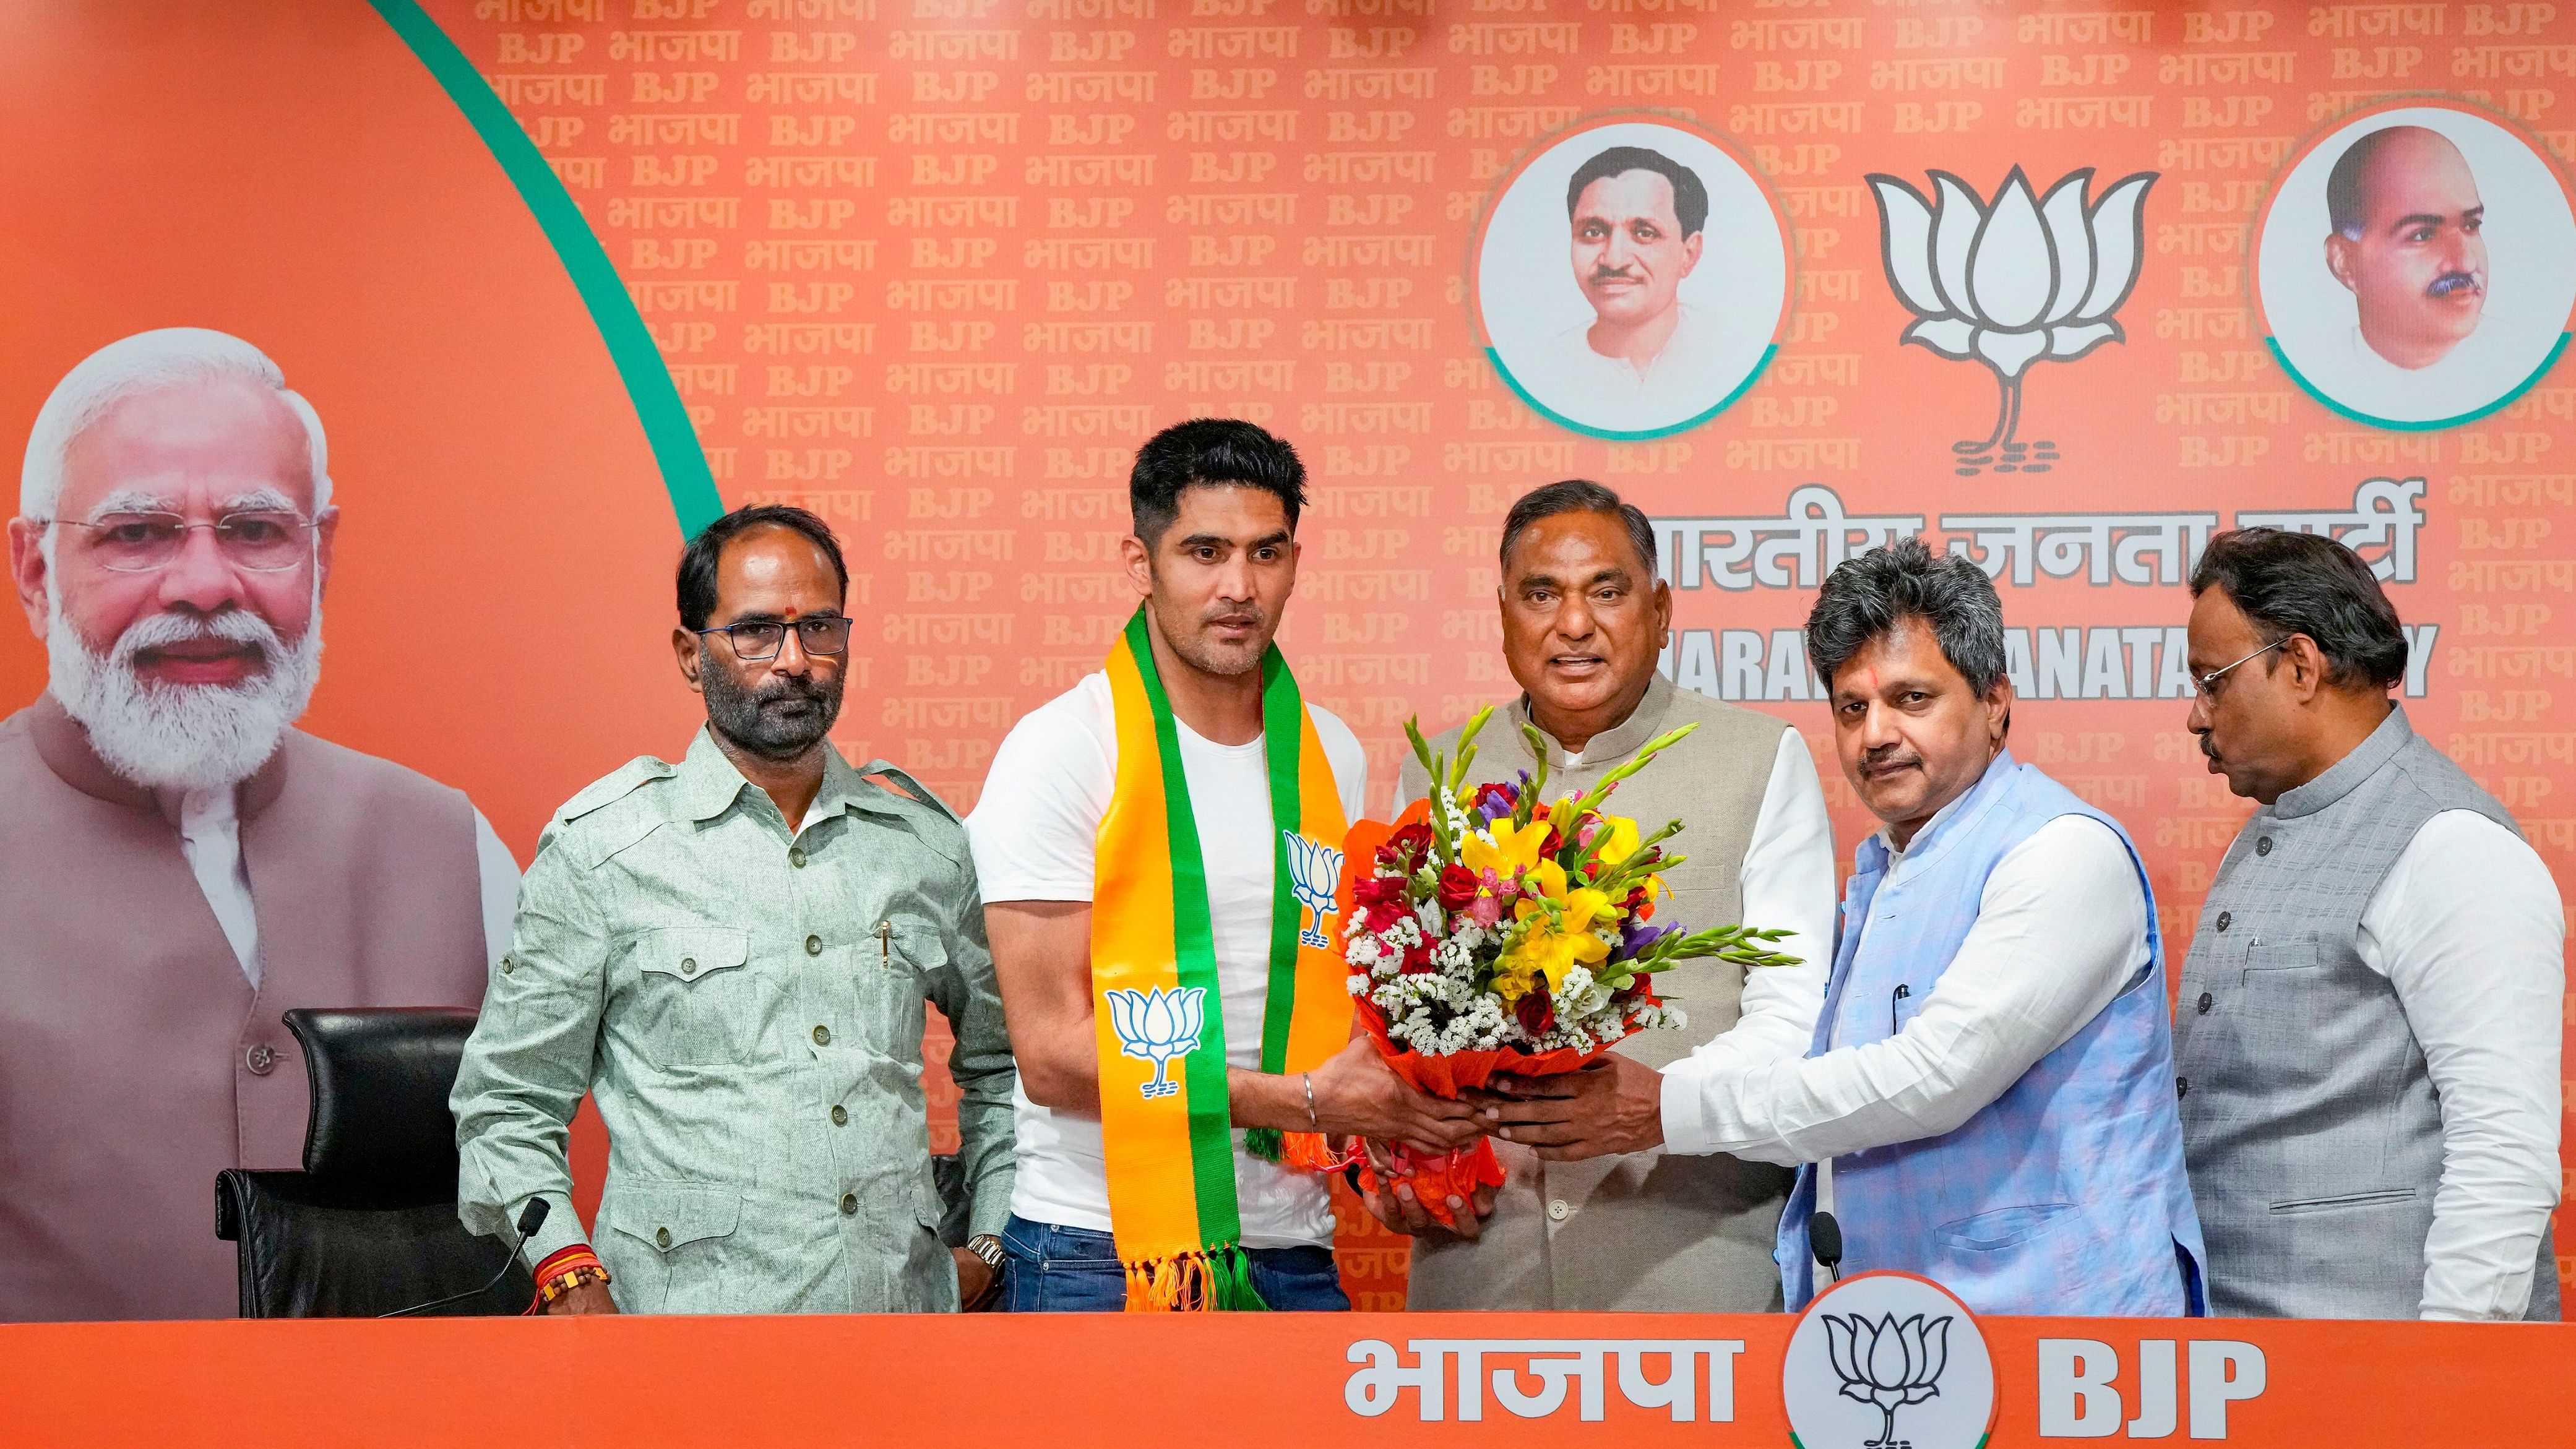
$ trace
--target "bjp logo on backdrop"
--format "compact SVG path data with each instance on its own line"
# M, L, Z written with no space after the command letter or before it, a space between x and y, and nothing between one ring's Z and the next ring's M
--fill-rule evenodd
M2001 396L1997 420L1986 439L1953 443L1957 474L2048 472L2059 456L2052 441L2018 442L2024 375L2035 362L2078 360L2105 343L2126 340L2115 314L2136 285L2144 255L2142 202L2157 173L2128 175L2088 205L2090 167L2067 174L2038 197L2017 165L1990 199L1982 199L1956 175L1934 171L1932 199L1895 175L1867 176L1881 212L1883 262L1890 286L1916 318L1901 337L1952 359L1978 362L1995 374Z

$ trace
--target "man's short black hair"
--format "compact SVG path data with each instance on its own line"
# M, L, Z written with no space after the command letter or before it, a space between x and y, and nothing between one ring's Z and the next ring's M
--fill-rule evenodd
M2190 587L2195 599L2215 586L2244 614L2267 646L2297 633L2313 640L2328 663L2328 682L2345 689L2392 688L2404 682L2410 646L2396 611L2369 566L2350 549L2327 537L2258 526L2215 534L2194 571Z
M2008 664L1999 595L1981 566L1959 554L1936 555L1920 538L1908 538L1870 550L1837 566L1824 582L1806 624L1806 643L1812 666L1830 690L1837 671L1873 641L1899 628L1908 618L1921 620L1931 631L1948 663L1981 699L2007 678Z
M1292 535L1305 501L1305 469L1291 445L1252 423L1239 420L1206 418L1180 423L1157 434L1139 450L1130 480L1131 517L1136 536L1151 547L1178 517L1180 493L1194 485L1245 486L1269 493L1281 500Z
M1643 511L1606 486L1589 480L1570 479L1545 484L1519 497L1508 512L1501 533L1497 562L1507 571L1509 557L1522 532L1544 518L1585 511L1614 517L1622 524L1637 553L1647 583L1657 574L1658 551L1651 523Z
M1708 193L1695 172L1654 150L1633 146L1620 146L1607 149L1580 165L1569 182L1566 201L1569 220L1575 218L1582 193L1593 183L1636 169L1664 176L1672 186L1677 221L1684 239L1703 231L1709 208Z
M846 603L849 575L840 546L829 527L813 513L791 505L765 504L740 507L705 527L685 544L677 570L677 603L682 627L692 630L705 629L718 603L718 573L720 558L726 545L748 531L766 526L787 528L806 537L828 557L838 578L842 600Z

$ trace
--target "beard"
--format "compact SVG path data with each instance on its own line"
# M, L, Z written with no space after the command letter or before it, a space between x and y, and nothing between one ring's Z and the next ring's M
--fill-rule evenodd
M710 725L717 733L754 756L771 761L794 760L825 738L837 717L843 697L843 681L836 671L827 681L814 677L774 676L760 689L745 689L727 665L702 643L700 676Z
M47 642L51 694L87 732L93 751L114 773L145 788L205 791L229 788L250 777L274 754L286 730L305 711L317 682L323 641L318 579L308 625L290 646L261 616L236 609L201 619L163 612L131 625L103 655L92 651L66 618L55 577L49 574ZM135 668L136 657L145 649L210 638L257 646L265 666L250 678L233 685L164 685L145 682Z
M1219 606L1185 628L1175 628L1157 601L1157 617L1166 643L1185 663L1204 674L1221 677L1237 676L1260 669L1276 627L1260 628L1259 609ZM1229 621L1247 616L1255 617L1258 637L1238 643L1220 641L1207 634L1202 627L1223 618Z

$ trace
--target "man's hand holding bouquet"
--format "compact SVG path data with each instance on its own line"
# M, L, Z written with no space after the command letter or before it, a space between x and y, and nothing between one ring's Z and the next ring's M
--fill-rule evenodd
M1422 1092L1451 1100L1500 1076L1549 1076L1578 1070L1633 1032L1685 1024L1681 1009L1657 997L1652 978L1681 961L1712 956L1754 967L1797 963L1767 948L1788 932L1733 924L1691 932L1672 921L1655 922L1665 872L1683 860L1663 847L1683 829L1678 820L1642 837L1635 822L1604 809L1613 789L1696 726L1659 736L1583 794L1547 801L1546 749L1532 734L1538 769L1512 782L1466 784L1489 707L1465 726L1456 759L1433 753L1414 722L1406 731L1429 782L1428 793L1390 824L1360 821L1346 838L1341 908L1357 1020L1398 1076ZM1472 1203L1479 1188L1501 1185L1505 1175L1488 1142L1430 1156L1402 1143L1372 1145L1364 1188L1378 1192L1391 1175L1443 1226L1461 1227L1451 1202Z

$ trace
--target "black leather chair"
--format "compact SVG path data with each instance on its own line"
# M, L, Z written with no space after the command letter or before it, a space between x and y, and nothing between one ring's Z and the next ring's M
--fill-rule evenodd
M312 1104L301 1172L227 1169L217 1175L217 1235L238 1244L239 1307L242 1317L370 1317L478 1289L502 1269L506 1238L470 1236L455 1215L458 1156L448 1099L476 1013L459 1009L289 1010L282 1018L304 1051ZM517 1263L498 1285L432 1311L439 1315L513 1315L526 1307L535 1292L524 1263Z

